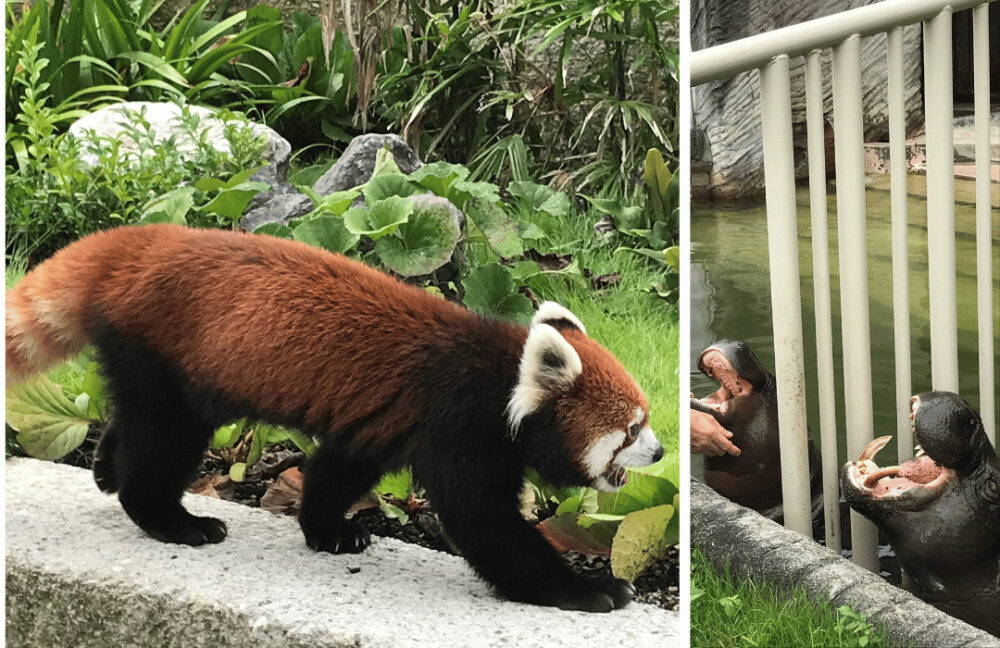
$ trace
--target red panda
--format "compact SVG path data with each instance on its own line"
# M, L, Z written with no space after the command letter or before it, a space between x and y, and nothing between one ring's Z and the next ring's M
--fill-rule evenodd
M97 348L113 405L110 420L96 451L94 474L101 491L116 493L127 515L149 535L161 541L194 545L223 541L228 529L221 520L190 515L179 502L216 427L242 417L299 428L319 439L319 448L307 465L299 522L309 548L334 553L362 551L371 541L368 532L344 514L384 473L408 465L430 499L448 535L478 573L508 600L603 612L627 604L634 590L617 578L589 578L575 574L518 511L524 468L530 465L550 483L616 490L626 482L625 467L652 464L664 453L648 425L648 401L634 380L611 354L586 335L584 325L568 310L554 303L542 304L529 327L483 317L360 263L296 242L246 234L153 225L120 228L91 235L59 251L7 292L6 351L8 379L22 380L93 343Z

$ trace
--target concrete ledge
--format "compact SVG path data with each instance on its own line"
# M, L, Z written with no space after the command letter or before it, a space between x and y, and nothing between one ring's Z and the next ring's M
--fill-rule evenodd
M857 566L807 537L786 529L751 510L732 503L701 482L691 480L691 545L702 550L719 570L728 564L732 573L739 577L767 581L786 590L801 586L816 600L830 600L834 606L846 605L867 616L869 623L884 627L892 645L944 648L1000 648L1000 639L954 618L921 601L911 594L887 583L877 575Z
M217 516L228 522L230 536L221 544L197 548L167 545L149 539L127 519L116 499L98 492L88 471L29 459L13 459L6 461L6 513L7 643L18 647L211 647L472 646L569 646L622 645L658 648L675 643L680 634L679 615L639 603L606 615L564 611L499 601L460 558L380 537L365 553L354 556L317 555L306 547L294 519L204 497L186 495L185 504L195 514Z

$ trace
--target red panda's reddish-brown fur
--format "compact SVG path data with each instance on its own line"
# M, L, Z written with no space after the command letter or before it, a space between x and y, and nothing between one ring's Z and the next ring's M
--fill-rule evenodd
M588 484L600 474L625 476L614 456L638 453L631 445L641 425L648 440L640 461L653 462L663 454L648 428L648 403L638 386L610 353L586 335L575 316L561 308L538 334L557 342L539 362L551 362L535 378L564 374L572 379L549 388L543 403L532 400L528 420L507 424L514 389L524 378L523 357L536 329L488 319L360 263L297 242L238 233L157 225L121 228L91 235L58 252L7 292L7 380L22 380L95 342L108 378L115 412L98 452L95 476L101 489L118 493L127 513L154 538L183 543L217 542L226 535L222 522L191 516L178 504L186 475L196 464L212 426L244 415L296 426L324 438L311 473L307 468L301 523L311 547L333 552L363 549L368 535L341 518L344 510L383 470L410 462L435 502L446 528L477 570L510 598L581 609L603 609L624 604L629 597L618 580L597 584L574 579L516 514L518 484L525 462L557 482ZM530 585L535 572L552 582L536 592ZM495 522L466 520L481 510L497 517ZM475 479L479 485L463 486L456 479ZM512 565L515 553L525 565Z
M7 293L7 368L14 379L24 378L66 358L89 342L86 330L104 324L145 341L155 352L173 361L196 381L255 404L266 412L307 411L311 420L357 421L398 388L409 363L419 361L422 343L452 337L464 327L481 325L481 317L421 289L397 281L366 265L301 243L238 233L159 225L121 228L91 235L64 249L33 271ZM627 418L631 402L648 403L634 382L622 382L621 367L612 355L584 334L572 328L562 333L579 353L584 370L572 390L586 398L569 398L574 405L566 414L591 423L572 427L573 432L610 427ZM516 360L528 333L522 326L500 326L495 343ZM369 430L386 434L407 427L401 417ZM628 400L595 401L594 394L625 394ZM570 443L581 452L590 440L581 434ZM323 332L326 344L318 344L317 332ZM606 426L592 424L607 419Z

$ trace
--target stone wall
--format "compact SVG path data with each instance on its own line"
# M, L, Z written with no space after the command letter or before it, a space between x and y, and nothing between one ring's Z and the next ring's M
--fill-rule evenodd
M755 70L692 88L693 126L704 133L711 153L710 194L715 199L732 200L763 196L764 187L759 104L759 76ZM870 4L875 0L749 0L745 2L727 2L723 0L691 0L692 50L697 50ZM888 138L886 36L880 35L862 39L862 94L865 141L882 141ZM922 122L921 79L922 75L921 30L919 24L904 28L903 37L906 115L908 132L919 129ZM806 177L805 142L806 138L804 73L805 58L791 59L793 132L796 143L797 176ZM824 53L824 102L826 118L832 124L831 52L827 49Z

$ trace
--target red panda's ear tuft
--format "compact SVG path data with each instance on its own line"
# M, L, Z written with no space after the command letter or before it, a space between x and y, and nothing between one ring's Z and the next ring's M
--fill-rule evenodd
M509 400L507 410L509 426L512 430L516 430L524 419L535 411L547 400L553 396L566 390L582 371L581 361L576 351L555 328L546 324L534 324L529 331L523 350L519 367L518 380Z
M543 302L539 307L532 320L531 324L532 328L539 324L548 324L552 326L564 325L573 327L586 335L586 330L582 322L570 311L556 302Z

